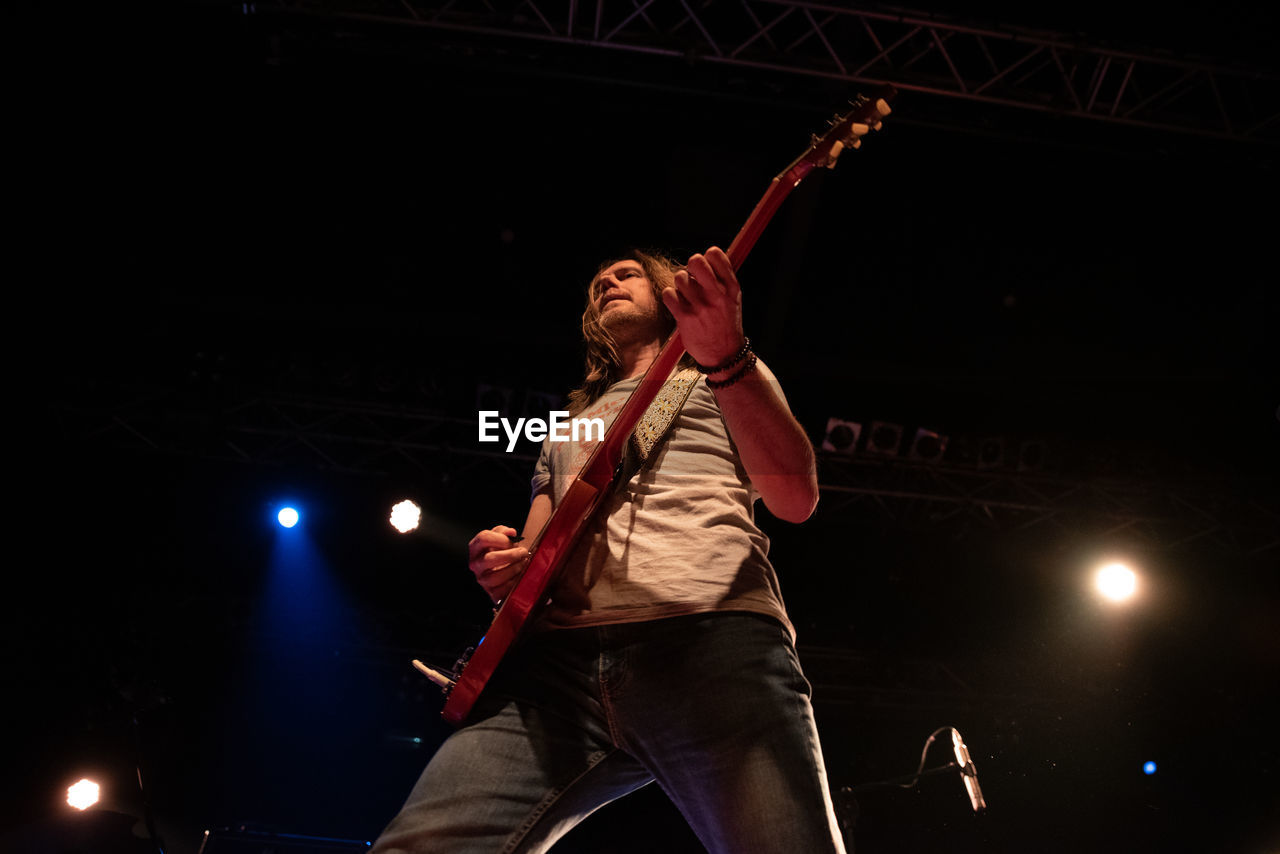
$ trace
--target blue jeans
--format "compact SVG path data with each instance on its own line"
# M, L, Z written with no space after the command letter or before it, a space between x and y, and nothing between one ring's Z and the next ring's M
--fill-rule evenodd
M821 854L845 851L832 807L806 682L787 632L774 620L753 615L721 613L542 633L528 637L507 658L481 698L468 725L453 734L436 753L400 811L373 846L375 854L395 852L469 854L546 851L575 824L600 807L655 780L677 806L704 845L715 854Z

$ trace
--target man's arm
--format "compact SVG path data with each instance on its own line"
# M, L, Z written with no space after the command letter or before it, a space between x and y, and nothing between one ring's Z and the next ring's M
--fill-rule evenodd
M730 386L714 391L730 434L738 450L743 466L768 509L777 517L792 522L803 522L814 512L819 496L815 458L811 442L785 402L776 378L761 361L755 369ZM733 374L732 370L707 375L713 381Z
M819 497L813 446L786 404L774 375L759 361L754 368L726 387L713 390L743 465L771 513L792 523L806 520L812 513ZM739 282L727 255L716 246L690 258L687 271L676 273L675 286L663 292L663 301L676 318L686 350L699 364L711 367L723 365L742 349L744 343ZM709 381L720 382L733 378L746 363L740 363L708 375Z

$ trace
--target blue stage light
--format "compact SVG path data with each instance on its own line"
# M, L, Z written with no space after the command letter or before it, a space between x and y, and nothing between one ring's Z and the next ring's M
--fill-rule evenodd
M279 512L277 516L280 525L287 528L293 528L298 522L300 517L298 511L291 507L284 507Z
M1148 761L1144 763L1143 768L1144 774L1149 775L1155 775L1157 768L1155 761Z

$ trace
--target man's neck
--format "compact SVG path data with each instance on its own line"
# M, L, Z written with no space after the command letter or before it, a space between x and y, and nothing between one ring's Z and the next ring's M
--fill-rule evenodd
M657 339L648 339L624 344L619 342L614 342L620 359L620 379L629 379L643 375L656 358L661 349L662 341Z

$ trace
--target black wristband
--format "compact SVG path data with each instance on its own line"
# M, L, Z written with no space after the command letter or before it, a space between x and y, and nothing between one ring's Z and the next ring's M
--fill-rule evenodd
M749 353L749 357L745 365L732 375L724 380L720 381L706 380L707 387L713 390L717 390L729 387L738 381L747 374L755 370L757 363L757 356L753 353Z
M701 374L708 374L715 373L727 370L733 367L743 360L751 350L749 337L744 336L744 343L741 349L727 361L720 365L712 367L706 367L694 361L694 365Z

